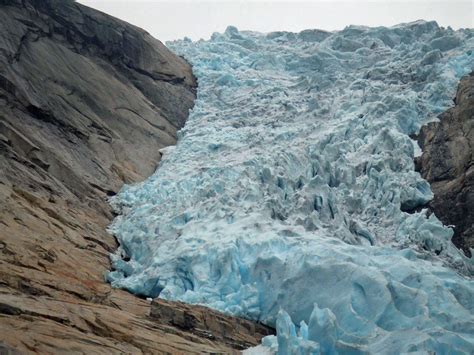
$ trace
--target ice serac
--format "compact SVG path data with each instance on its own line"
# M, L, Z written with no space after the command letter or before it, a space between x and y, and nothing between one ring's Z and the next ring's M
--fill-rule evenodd
M266 35L229 28L222 34L215 33L209 41L178 41L168 45L191 61L199 82L198 99L184 128L179 133L178 145L165 151L159 168L146 182L124 187L112 203L122 213L110 227L122 246L112 258L115 270L107 276L113 285L140 294L204 305L276 326L279 338L265 338L265 343L284 354L296 351L317 353L434 351L471 352L474 345L474 289L472 262L450 243L453 232L425 210L413 212L433 197L429 184L414 170L413 158L420 148L408 137L450 106L459 79L474 68L474 31L443 29L434 22L421 21L388 28L349 27L339 32L306 31L303 35L282 32Z

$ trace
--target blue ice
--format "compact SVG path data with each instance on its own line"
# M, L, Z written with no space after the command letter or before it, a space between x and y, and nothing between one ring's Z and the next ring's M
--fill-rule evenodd
M451 244L452 231L422 207L433 197L430 187L413 168L416 144L408 137L451 105L459 79L474 69L474 30L467 29L456 31L439 27L435 22L420 21L388 28L351 26L337 32L310 30L299 33L279 32L264 34L228 28L223 34L215 33L210 40L172 42L167 45L190 61L199 82L197 101L175 147L167 148L157 171L143 183L125 186L111 203L121 213L110 227L121 246L112 256L113 270L107 276L112 285L142 295L205 305L228 313L264 322L277 328L278 336L265 338L263 344L280 354L397 353L411 352L472 353L474 348L474 300L473 263ZM401 211L422 209L411 214Z

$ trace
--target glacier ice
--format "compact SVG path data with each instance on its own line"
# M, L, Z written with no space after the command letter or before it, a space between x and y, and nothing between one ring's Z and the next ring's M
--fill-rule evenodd
M234 26L206 41L181 40L167 44L190 61L199 82L198 98L176 146L166 149L158 170L143 183L125 186L111 202L121 213L109 228L121 245L112 257L113 269L107 276L112 285L142 295L195 303L276 326L279 336L264 338L264 344L282 354L329 353L399 353L413 351L435 351L439 353L468 353L474 350L474 300L473 263L449 242L453 231L421 207L433 197L429 185L414 170L413 158L417 147L409 136L450 106L460 77L474 69L474 30L454 30L441 28L434 22L420 21L388 28L351 26L339 32L308 30L300 33L278 32L266 34L238 30Z

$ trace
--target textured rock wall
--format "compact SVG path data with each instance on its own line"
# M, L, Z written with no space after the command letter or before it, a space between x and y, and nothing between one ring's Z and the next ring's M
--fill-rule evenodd
M454 226L453 242L470 256L469 248L474 248L474 98L474 71L468 76L464 77L460 82L455 99L455 106L444 113L440 117L440 121L431 123L422 128L418 139L424 154L416 161L418 169L424 178L430 182L435 198L429 203L429 207L444 224Z
M117 192L123 183L141 180L153 172L160 157L159 149L175 143L177 129L183 125L194 102L196 84L190 66L143 30L71 1L35 0L0 0L0 350L17 349L21 352L55 353L60 352L104 353L177 352L187 353L230 351L230 346L222 341L203 336L149 317L150 303L104 284L104 274L110 267L108 254L116 248L116 241L105 230L113 215L105 198Z

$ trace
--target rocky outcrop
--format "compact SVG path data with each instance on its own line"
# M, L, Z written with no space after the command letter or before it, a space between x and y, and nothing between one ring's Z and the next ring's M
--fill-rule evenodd
M190 66L143 30L71 1L55 0L0 0L0 352L81 353L178 353L231 352L234 346L222 338L210 338L175 325L165 318L150 318L150 302L111 287L104 282L104 274L110 267L108 254L116 248L116 240L105 231L113 216L106 198L116 193L123 183L138 181L151 174L160 158L159 148L175 143L177 130L183 125L194 100L196 84ZM244 328L246 344L256 344L262 334ZM183 305L177 303L168 307L170 317L183 312ZM208 312L200 307L197 313Z
M150 317L159 320L161 324L166 324L205 338L211 339L232 346L232 348L242 350L251 347L255 345L255 338L259 339L269 335L274 334L274 329L259 323L240 318L229 316L202 306L193 306L178 302L171 302L160 299L155 299L151 305Z
M425 179L430 182L435 198L429 203L429 207L444 224L454 226L453 243L470 255L469 248L474 248L474 72L460 80L455 100L455 106L439 116L440 121L431 123L423 127L418 138L419 143L423 151L423 155L416 160L417 168Z

